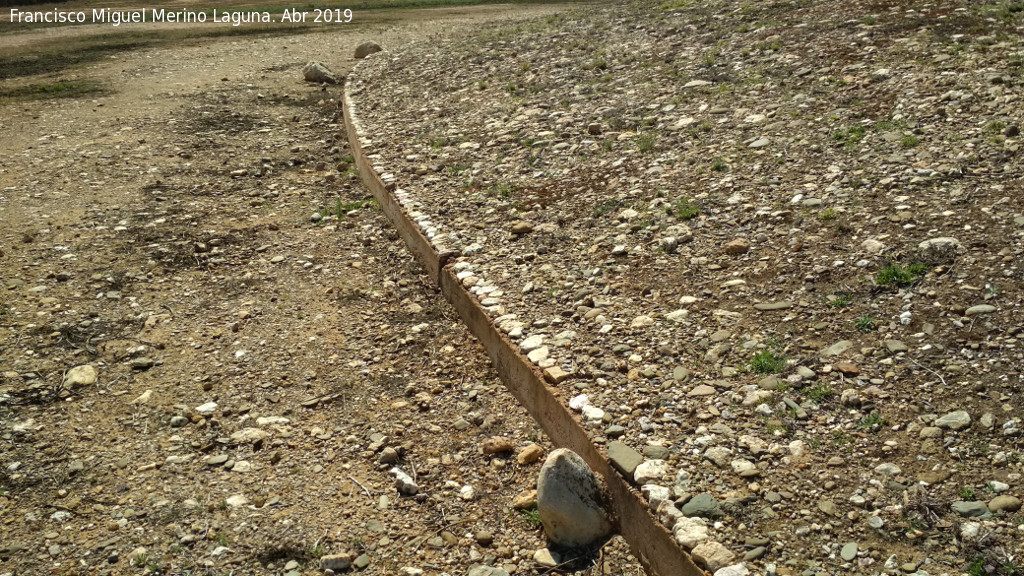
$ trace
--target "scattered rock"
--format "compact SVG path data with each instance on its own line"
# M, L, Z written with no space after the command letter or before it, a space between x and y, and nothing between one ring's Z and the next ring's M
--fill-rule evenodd
M395 486L399 493L405 496L415 496L419 491L419 487L412 477L397 467L393 467L390 471L391 474L395 476Z
M613 441L608 444L608 457L612 465L627 478L633 478L637 468L643 461L643 456L624 443L617 441Z
M528 465L539 460L543 455L544 451L542 447L536 444L530 444L521 450L517 456L517 462L521 465Z
M722 518L724 514L719 503L713 495L706 493L701 493L692 498L684 504L681 511L686 517L700 517L712 520L716 520Z
M723 248L724 252L729 255L742 255L749 251L751 245L748 240L741 238L737 238L727 243Z
M354 53L354 59L362 59L372 54L380 52L383 50L381 46L375 42L367 41L357 46Z
M984 518L990 516L990 512L985 503L978 501L958 501L952 503L951 508L959 515L966 518Z
M726 547L720 543L713 541L706 541L696 546L691 552L693 560L699 565L704 567L708 570L713 572L730 565L734 561L735 557L733 553Z
M684 517L679 518L673 527L673 533L678 543L687 550L689 550L708 539L708 526L704 519L697 517Z
M322 63L313 61L306 64L303 69L303 74L305 81L316 83L326 83L333 84L337 83L337 78L327 66Z
M1022 503L1021 499L1010 495L1000 495L989 501L987 507L990 511L995 513L1002 512L1016 512L1021 509Z
M550 454L541 469L538 480L538 510L545 534L549 540L559 546L571 548L584 548L605 537L611 532L612 526L604 507L604 498L599 479L590 469L583 459L568 449L557 449Z
M80 365L69 369L64 378L64 386L77 387L88 386L94 384L97 380L98 373L95 367L91 365Z
M511 452L514 450L514 446L508 438L497 436L486 439L483 443L481 448L483 455L493 455Z
M950 412L935 420L935 426L941 428L945 428L953 430L961 430L970 427L972 420L970 415L965 411L960 410L958 411Z

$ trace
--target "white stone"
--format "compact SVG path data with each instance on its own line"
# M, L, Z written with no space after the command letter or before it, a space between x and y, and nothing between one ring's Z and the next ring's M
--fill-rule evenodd
M395 476L395 486L401 495L413 496L418 493L418 486L412 477L397 467L393 467L390 471L391 474Z
M570 408L577 411L581 411L585 407L589 405L589 397L585 394L580 394L570 399L569 404Z
M638 486L658 481L668 474L668 469L667 462L663 460L647 460L638 465L634 473L634 480Z
M268 437L270 433L257 428L246 428L232 433L230 437L231 441L237 444L252 443L262 440Z
M527 354L542 346L544 339L544 335L532 335L524 340L520 345L520 348L522 352Z
M677 542L681 546L687 550L689 550L702 543L708 539L708 526L704 519L696 517L687 517L683 516L678 519L672 529Z
M742 563L721 568L714 573L714 576L746 576L751 573L748 568Z
M582 408L582 413L584 420L588 423L594 424L602 422L605 415L605 413L602 409L589 405Z
M257 426L285 425L290 423L290 419L285 417L277 416L270 416L266 417L260 417L256 419Z

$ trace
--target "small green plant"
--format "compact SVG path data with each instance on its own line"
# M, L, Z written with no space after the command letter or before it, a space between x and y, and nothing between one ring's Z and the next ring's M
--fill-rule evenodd
M1002 132L1006 127L1004 122L994 120L986 124L984 128L985 131L991 134L998 134Z
M786 365L787 357L774 349L766 349L758 352L753 356L749 364L752 371L759 374L773 374L782 372Z
M599 204L594 208L593 215L596 217L603 216L616 209L620 204L619 200L612 198Z
M807 391L807 398L817 403L823 402L835 396L835 391L831 386L823 382L819 382Z
M818 219L824 221L834 220L838 218L839 214L834 208L829 207L824 210L818 215Z
M843 292L833 295L829 302L829 306L833 308L840 309L848 307L852 303L853 299L851 294Z
M877 412L872 412L861 419L858 423L857 427L862 430L870 430L876 427L884 426L888 422Z
M904 267L897 263L889 263L880 270L876 275L876 281L879 286L892 286L905 287L913 284L928 271L928 267L923 264L917 263Z
M900 144L902 148L912 148L916 146L920 143L920 139L914 136L906 136L901 140Z
M832 133L832 140L846 148L851 148L863 139L867 131L864 125L858 124L854 124L836 131Z
M986 573L984 558L980 556L978 556L965 567L965 572L970 576L987 576L987 571Z
M722 157L714 157L712 164L712 170L719 172L725 171L728 167L728 166Z
M520 512L522 518L531 529L539 529L541 525L539 512L535 507L530 509L522 510Z
M854 324L858 331L864 333L868 333L874 330L876 321L874 318L866 314L864 314L854 320Z
M646 154L654 150L656 143L656 137L650 133L646 133L639 135L636 139L636 145L638 150L642 153Z
M976 497L976 493L974 489L970 487L962 487L958 493L958 495L962 500L969 501L973 501Z
M831 445L837 448L843 447L853 443L853 437L841 430L834 430L831 435L830 442Z
M511 197L514 190L514 186L506 182L500 182L492 185L490 190L492 195L496 196L503 199L507 199Z
M696 204L692 203L688 197L682 197L677 199L674 205L675 216L683 220L688 220L700 215L700 209Z

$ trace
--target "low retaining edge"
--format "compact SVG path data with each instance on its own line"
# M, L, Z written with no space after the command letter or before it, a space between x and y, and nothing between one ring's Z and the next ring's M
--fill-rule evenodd
M348 140L361 180L378 201L383 212L416 258L423 266L470 331L482 344L506 387L514 395L557 446L569 448L581 456L593 470L605 478L613 516L618 519L619 531L647 571L664 576L700 576L704 574L676 543L673 535L649 513L647 505L634 488L612 467L608 458L597 449L582 426L546 385L540 372L494 325L474 297L461 285L451 267L445 267L446 257L438 254L370 164L362 146L359 134L352 117L352 104L347 88L343 97L343 113Z

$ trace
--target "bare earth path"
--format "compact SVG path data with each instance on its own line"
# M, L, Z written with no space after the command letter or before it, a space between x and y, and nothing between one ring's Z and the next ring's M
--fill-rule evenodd
M340 125L336 88L302 83L301 66L319 59L344 76L354 46L367 39L389 47L431 34L454 33L481 20L550 13L553 7L488 8L404 13L399 20L292 36L219 39L125 53L69 74L101 80L112 92L99 98L17 101L1 107L0 165L0 574L315 574L323 554L350 554L370 574L466 572L473 564L491 564L515 573L535 572L532 555L543 539L530 517L511 508L514 497L532 488L538 463L520 455L534 441L546 446L535 425L497 382L480 350L432 290L354 177ZM637 574L639 569L614 541L601 568L606 573ZM388 471L395 465L416 477L420 495L400 498ZM502 436L513 449L484 455L483 440ZM7 45L52 37L52 31L4 36Z

